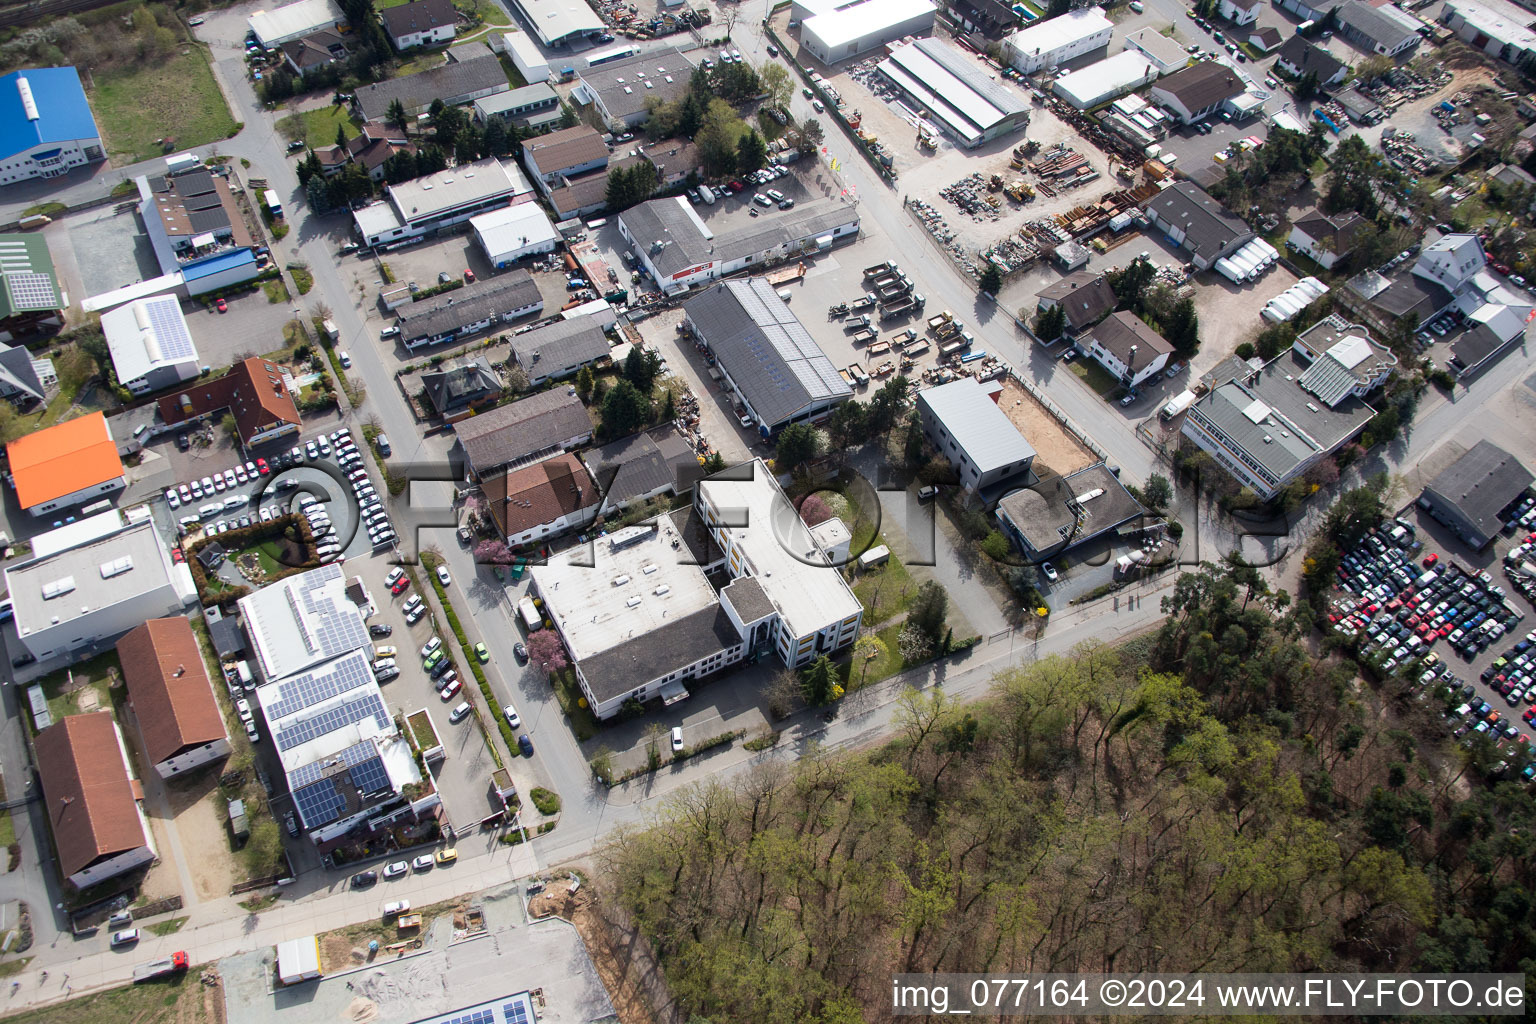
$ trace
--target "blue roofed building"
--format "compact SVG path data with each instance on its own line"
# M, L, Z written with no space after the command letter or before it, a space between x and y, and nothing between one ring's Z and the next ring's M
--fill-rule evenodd
M0 77L0 186L38 177L55 177L67 173L70 169L103 159L105 155L97 126L75 67L24 69Z

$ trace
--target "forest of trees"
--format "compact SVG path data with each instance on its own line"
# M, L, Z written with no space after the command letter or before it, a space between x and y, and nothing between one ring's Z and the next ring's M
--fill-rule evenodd
M1268 591L1252 569L1208 565L1179 579L1159 632L1121 648L1090 646L998 674L988 700L961 709L936 688L901 697L898 739L867 755L837 756L812 750L795 764L760 764L733 784L709 783L677 793L652 826L621 833L606 851L601 885L659 954L674 996L690 1024L760 1021L836 1024L887 1019L889 977L900 971L1529 971L1536 930L1531 894L1536 808L1523 786L1474 782L1428 711L1360 686L1351 663L1310 654L1311 606Z

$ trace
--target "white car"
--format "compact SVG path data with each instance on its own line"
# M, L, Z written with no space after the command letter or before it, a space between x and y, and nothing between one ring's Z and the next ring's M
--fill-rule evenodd
M439 565L436 570L436 574L439 581L444 587L450 586L452 582L449 572L445 566Z
M1052 564L1048 562L1041 563L1041 572L1050 582L1056 582L1059 578L1059 574Z
M397 566L386 576L386 587L393 587L399 580L405 576L404 570Z
M503 714L511 728L516 729L520 727L520 718L513 705L506 705L503 709Z
M201 497L199 486L195 492L193 488L196 485L181 484L178 489L178 492L181 502L188 505L193 499Z
M222 474L211 477L204 477L202 482L205 494L223 491L227 485L225 483Z
M248 503L248 496L243 495L233 495L226 497L223 503L223 509L230 510L243 507Z
M319 449L313 440L305 444L305 455L311 461L318 460L320 456Z
M683 734L680 726L674 726L671 731L671 749L675 752L681 752L684 747Z
M421 648L420 652L421 658L426 658L443 646L442 638L434 636Z
M245 483L249 481L249 476L243 464L238 464L233 471L235 475L236 479L239 483Z
M392 879L405 874L409 871L409 866L407 862L402 860L388 864L382 871L382 875L384 879Z
M225 471L223 475L226 488L236 486L238 479L233 469Z
M241 720L245 722L249 722L253 720L254 714L248 700L242 698L236 701L236 709Z
M449 718L450 722L455 724L470 714L471 710L471 705L468 701L464 701L457 706L450 712Z
M261 507L259 514L259 522L270 522L274 517L274 511L269 507Z
M165 499L170 509L180 508L180 499L175 489L168 489L165 493Z
M414 859L411 864L412 868L417 871L422 871L429 870L433 867L435 862L432 854L423 854Z

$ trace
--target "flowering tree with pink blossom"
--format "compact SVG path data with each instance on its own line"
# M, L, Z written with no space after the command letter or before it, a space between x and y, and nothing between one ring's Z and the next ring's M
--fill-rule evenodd
M483 564L509 564L515 560L508 546L502 541L493 539L481 541L474 549L474 556L477 562Z
M541 629L530 634L527 644L530 660L547 673L553 674L566 668L569 664L563 644L553 629Z
M799 515L807 526L814 526L833 517L832 511L825 501L816 494L812 493L801 498L798 504Z

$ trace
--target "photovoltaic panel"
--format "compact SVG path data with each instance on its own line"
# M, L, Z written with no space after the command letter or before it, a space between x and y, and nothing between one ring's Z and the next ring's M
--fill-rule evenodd
M56 307L59 303L57 291L52 277L47 274L28 272L5 274L5 284L11 295L13 306L18 309L44 309Z
M532 1024L535 1018L529 998L526 993L522 993L503 1005L504 1024Z
M447 1019L443 1024L495 1024L494 1011L490 1009L481 1009Z
M183 317L180 312L178 300L173 297L146 302L147 312L162 356L168 359L183 359L195 356L195 349Z
M298 808L306 828L311 829L322 826L337 819L346 802L330 779L323 779L293 792L294 802Z
M347 657L301 674L277 684L278 699L264 707L269 721L276 722L306 708L371 682L373 678L364 656Z
M341 702L312 715L293 721L275 731L275 744L280 751L286 751L312 739L351 725L370 717L374 718L380 729L388 729L390 720L387 709L380 695L376 693L367 693L355 699Z
M392 784L381 758L375 756L352 767L350 773L353 784L362 794L372 794L392 789Z

